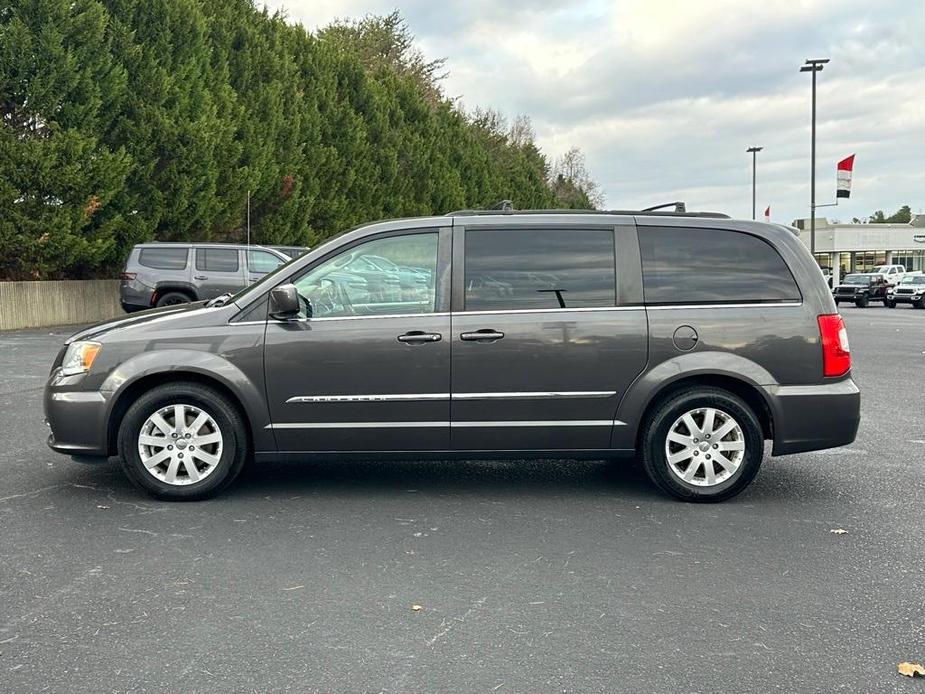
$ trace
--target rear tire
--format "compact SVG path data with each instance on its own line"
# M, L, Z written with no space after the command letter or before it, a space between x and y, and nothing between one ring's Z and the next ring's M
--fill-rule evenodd
M896 308L896 302L894 301L885 300L884 302L885 306L889 308L894 309Z
M201 384L177 382L157 387L143 394L130 406L121 423L118 439L118 448L124 471L133 484L153 497L166 500L199 500L215 495L231 483L240 472L251 453L247 426L240 412L221 392Z
M856 300L855 303L856 307L861 308L867 308L869 304L869 299L866 295Z
M641 449L643 466L650 479L662 490L681 500L691 502L718 502L735 496L748 486L758 473L763 459L764 441L761 425L751 408L739 397L722 389L710 387L696 387L673 394L655 406L643 422ZM693 426L688 426L684 420L692 421Z
M158 298L156 303L156 307L170 306L191 303L191 298L185 293L177 291L171 291L173 292L168 292Z

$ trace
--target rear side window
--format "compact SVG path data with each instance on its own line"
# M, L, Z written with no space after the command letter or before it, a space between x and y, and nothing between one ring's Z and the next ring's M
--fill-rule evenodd
M770 244L755 236L736 231L700 228L658 227L642 227L639 231L640 250L642 255L645 299L648 304L768 303L799 301L801 296L790 270L779 254Z
M138 261L140 265L153 269L174 270L181 270L187 267L188 248L144 248L140 251Z
M196 260L195 265L197 270L202 270L214 272L237 272L239 267L238 249L210 248L200 248L196 250Z
M248 271L255 273L266 273L271 272L277 267L285 261L268 252L259 250L248 250L247 255Z
M615 259L614 236L612 230L575 230L466 230L465 235L465 311L607 307L615 305Z

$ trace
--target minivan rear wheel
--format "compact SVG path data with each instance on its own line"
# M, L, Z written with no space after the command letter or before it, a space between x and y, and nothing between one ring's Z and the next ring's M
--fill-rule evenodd
M195 383L172 383L155 388L141 396L130 406L121 423L118 440L120 457L126 474L135 485L154 497L167 500L198 500L214 495L233 481L242 468L248 456L249 447L246 427L238 410L223 394L212 388Z
M656 406L643 424L642 457L644 467L651 480L662 489L677 498L694 502L714 502L728 499L742 491L756 476L762 462L764 443L761 425L751 408L740 397L719 388L699 387L681 391L667 398Z

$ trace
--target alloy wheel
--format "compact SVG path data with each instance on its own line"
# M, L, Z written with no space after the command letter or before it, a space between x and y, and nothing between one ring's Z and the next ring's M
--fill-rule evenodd
M171 485L182 486L197 483L209 476L217 467L222 456L223 439L222 434L214 418L205 410L189 404L174 404L159 409L147 418L141 428L138 437L138 452L145 469L158 480Z
M705 407L688 411L676 420L670 428L665 441L665 454L669 469L681 481L695 486L708 487L723 483L736 473L745 458L745 441L743 429L731 415L717 408Z

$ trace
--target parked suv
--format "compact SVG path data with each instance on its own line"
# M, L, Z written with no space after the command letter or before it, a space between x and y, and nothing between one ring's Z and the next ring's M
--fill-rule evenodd
M836 305L843 301L849 301L861 308L866 308L871 301L879 301L887 305L889 284L883 275L877 274L860 273L847 275L840 284L833 291L834 300Z
M898 303L909 303L914 308L921 308L925 303L925 275L919 274L907 274L895 288L890 288L886 305L891 308L895 308Z
M131 251L121 276L120 297L122 308L127 312L211 299L223 294L237 292L290 260L291 256L272 248L226 244L209 244L159 243L136 244Z
M44 399L51 449L87 459L118 455L130 480L157 498L194 499L214 494L232 481L246 462L282 458L612 458L639 455L651 479L666 492L689 501L718 501L745 489L758 472L767 439L773 456L840 446L854 441L859 420L860 393L851 378L847 333L820 271L804 244L785 227L700 213L520 213L486 212L380 222L335 237L227 299L155 309L82 330L68 338L53 364Z

